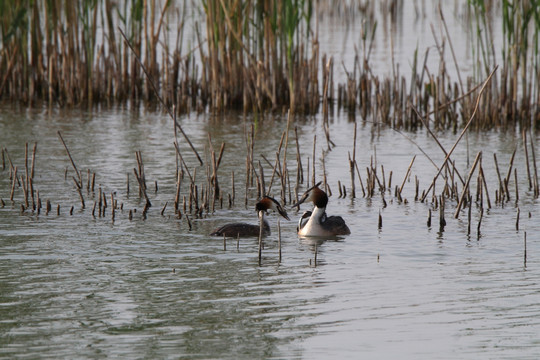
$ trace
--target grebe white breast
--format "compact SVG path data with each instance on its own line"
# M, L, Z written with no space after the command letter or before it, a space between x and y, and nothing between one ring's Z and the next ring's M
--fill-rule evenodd
M348 235L350 234L350 230L341 216L327 216L326 211L326 207L328 203L328 197L326 193L318 187L321 183L320 182L306 191L297 203L292 205L292 207L299 207L304 201L311 201L314 205L314 209L311 211L305 212L299 220L297 231L299 236L329 236Z
M260 225L257 225L245 223L230 223L232 224L227 224L215 230L210 234L211 236L242 237L258 237L260 232ZM290 220L286 212L276 200L270 197L265 196L257 203L255 208L260 220L262 217L263 229L263 236L267 236L271 234L270 226L266 218L267 211L272 210L276 211L283 217L288 220Z

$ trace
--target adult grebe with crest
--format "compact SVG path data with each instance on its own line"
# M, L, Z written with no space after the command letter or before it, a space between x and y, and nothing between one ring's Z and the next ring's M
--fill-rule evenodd
M307 200L313 202L314 206L313 210L304 213L299 221L297 231L299 236L331 236L348 235L350 234L350 230L341 216L327 216L326 211L326 207L328 203L328 194L319 188L321 182L319 182L304 193L298 202L292 205L292 207L298 207Z
M230 223L232 224L227 224L213 231L210 235L212 236L241 237L258 237L260 232L260 225L257 225L245 223ZM278 212L284 219L290 220L286 212L276 200L269 196L265 196L257 203L255 208L259 219L262 219L262 223L263 227L262 232L263 236L267 236L271 234L270 226L266 218L267 210L273 210Z

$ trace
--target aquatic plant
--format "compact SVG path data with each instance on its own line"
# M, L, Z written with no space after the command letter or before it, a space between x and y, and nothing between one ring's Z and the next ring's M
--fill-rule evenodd
M492 3L481 0L468 0L467 5L474 63L472 76L462 78L442 9L437 20L441 31L432 30L436 46L421 53L418 47L412 60L412 75L404 78L393 58L393 41L390 35L392 62L391 75L377 75L372 72L371 55L377 31L393 29L404 10L400 2L388 2L379 7L370 2L356 5L305 0L259 1L206 0L200 3L185 1L179 6L169 0L138 0L118 3L111 0L44 1L18 0L14 1L0 0L0 99L20 102L32 106L39 102L62 106L91 106L97 104L127 103L136 106L142 102L145 106L166 105L179 113L211 111L218 114L230 110L260 113L267 111L312 114L322 111L328 148L332 146L328 117L332 105L372 122L411 130L428 125L436 129L456 129L463 126L474 108L473 97L481 81L499 62L501 70L485 92L473 128L505 127L518 125L526 128L540 121L539 91L540 61L538 47L540 12L533 1ZM360 46L354 46L355 56L353 66L345 69L345 83L334 84L334 58L319 53L318 18L334 13L347 23L361 20ZM445 58L447 46L451 52L458 79L451 77ZM495 31L502 31L504 41L499 55L493 42ZM427 59L438 55L439 71L427 69ZM493 17L501 15L502 29L493 29ZM426 125L421 122L411 107L427 118ZM120 37L120 29L125 34L130 46ZM149 75L143 71L137 58L141 59Z

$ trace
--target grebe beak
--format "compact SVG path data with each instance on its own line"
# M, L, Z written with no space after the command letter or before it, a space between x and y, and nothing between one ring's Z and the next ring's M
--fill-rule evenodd
M315 188L317 188L321 185L322 181L318 182L318 183L306 190L300 199L297 203L291 205L291 208L297 207L298 209L300 205L307 200L310 195L311 191Z
M287 220L291 220L290 219L287 214L285 210L279 205L276 207L278 212L281 216Z
M301 197L299 201L291 205L291 208L295 208L295 207L299 208L300 205L305 202L309 195L309 193L305 192L307 193L304 193L302 197Z
M257 204L256 208L260 210L258 211L264 211L266 214L268 209L272 209L278 212L281 216L287 220L290 220L286 212L280 204L280 203L273 198L269 197L270 196L266 196Z

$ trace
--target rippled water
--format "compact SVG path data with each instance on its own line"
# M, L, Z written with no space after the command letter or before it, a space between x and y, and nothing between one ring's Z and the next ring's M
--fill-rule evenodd
M353 234L338 241L310 242L296 238L295 229L299 215L289 209L292 221L282 221L282 263L278 259L277 217L271 216L273 233L265 242L261 267L257 264L257 239L228 240L224 251L223 239L206 235L215 227L226 222L255 218L252 209L256 195L252 188L247 209L243 205L246 146L242 139L245 124L241 116L217 120L205 116L184 118L181 122L202 155L210 133L215 148L227 143L219 174L224 192L231 192L231 170L236 172L236 206L219 208L200 219L194 219L191 232L185 218L177 219L173 214L175 160L170 123L164 115L116 109L97 112L21 111L4 108L0 116L1 146L8 149L15 166L24 169L24 142L38 143L35 182L43 199L50 199L54 210L49 214L20 213L21 191L17 190L15 206L9 202L11 186L7 169L0 172L0 197L7 203L0 211L0 350L3 357L82 357L181 358L356 358L365 354L375 358L534 358L539 351L540 307L538 224L538 205L527 188L524 155L520 136L510 133L470 134L469 156L473 159L479 149L484 150L484 168L492 196L496 185L492 156L495 152L505 174L513 148L518 146L515 163L520 184L520 227L516 230L517 209L513 201L485 212L479 237L476 231L480 212L474 209L471 235L467 234L466 212L457 220L451 217L456 204L447 205L445 230L438 229L438 213L433 212L433 227L426 226L429 203L414 202L414 176L418 177L423 190L437 171L413 144L399 133L386 128L375 131L370 124L358 122L357 159L362 170L373 160L385 168L386 180L392 170L394 184L401 184L413 155L417 155L410 180L404 184L405 204L387 192L385 208L380 196L349 198L338 198L337 181L350 188L347 157L352 148L354 124L341 115L333 119L330 132L338 146L325 155L329 183L334 192L327 212L344 216ZM92 218L92 194L86 194L87 208L82 210L73 183L71 166L56 131L60 129L80 170L96 171L96 181L107 194L113 191L124 206L112 223L109 211L104 218ZM259 120L256 132L255 160L274 159L286 121L281 118ZM313 135L317 135L317 175L322 176L322 149L326 149L322 124L318 118L297 121L304 168L313 148ZM130 196L126 195L126 174L136 166L134 151L142 151L148 183L159 186L149 185L153 205L145 221L140 216L143 202L136 195L132 175ZM444 157L425 133L407 134L440 165ZM191 168L197 167L201 180L205 173L183 142L181 148ZM456 150L458 166L467 174L465 143ZM458 135L440 133L442 142L449 148ZM128 209L139 209L133 220L128 220ZM524 239L526 231L528 256L524 265ZM292 135L289 160L296 155ZM166 201L170 204L161 217L160 213ZM272 169L263 163L268 179ZM379 212L382 217L382 229L378 228Z
M257 197L254 187L248 190L248 207L244 207L246 146L243 133L255 119L233 115L221 118L195 114L179 119L203 158L208 152L208 134L216 151L224 142L226 146L219 173L220 185L226 194L232 193L231 172L235 172L236 203L230 210L227 203L199 219L193 217L191 231L185 217L178 219L172 210L175 192L175 156L171 121L163 114L118 108L87 111L13 108L5 105L0 108L0 148L6 148L19 171L24 170L24 145L37 143L35 185L44 201L51 200L53 210L47 215L20 211L22 190L17 188L13 205L9 200L12 185L7 168L0 171L0 197L7 205L0 209L0 358L287 358L462 359L495 358L536 359L540 350L540 280L538 202L529 190L521 134L510 132L470 133L456 149L454 158L464 178L478 151L483 151L483 164L493 207L485 211L479 232L480 211L474 206L469 234L466 210L454 220L455 201L447 204L445 229L438 228L438 210L432 213L432 226L426 226L431 202L415 202L415 176L420 180L420 191L427 188L437 170L415 144L440 165L445 157L425 131L403 134L359 120L356 159L365 185L365 168L375 163L380 175L383 165L387 182L392 171L392 186L401 185L413 155L417 156L403 193L406 201L398 202L392 191L385 194L386 207L380 194L366 199L357 184L357 198L351 199L348 154L352 152L354 125L344 113L330 117L331 139L338 145L328 153L321 118L297 119L298 135L306 179L316 134L316 175L322 179L322 155L332 192L327 212L344 216L353 234L337 241L308 241L297 238L295 230L299 214L290 209L291 222L281 221L282 259L280 263L276 215L270 217L273 234L266 239L261 264L257 263L257 239L226 240L207 236L218 225L239 220L256 222L253 207ZM433 44L429 18L436 10L429 8L416 20L408 9L394 31L395 54L401 73L406 73L418 40L420 54ZM321 50L337 53L335 60L350 69L354 54L347 42L360 43L358 23L330 22L323 25L333 30L321 33ZM262 153L273 163L287 119L270 117L256 120L254 161L261 161L268 183L272 170L262 157ZM87 209L82 209L71 177L74 172L56 131L61 131L80 171L96 171L96 189L94 194L84 191ZM510 182L511 202L495 206L494 194L498 183L492 155L496 153L501 171L505 177L513 150L517 148L514 166L517 170L519 200L516 204L514 176ZM137 195L133 172L136 151L142 152L152 205L146 219L140 215L144 203ZM99 187L109 196L112 191L123 206L112 222L110 206L104 218L92 217L92 207ZM391 73L388 37L377 38L372 56L375 73ZM201 182L206 173L180 136L182 154ZM452 37L465 73L470 66L466 37ZM296 175L295 137L291 132L288 156L292 181ZM446 16L452 34L465 33L461 16ZM459 135L449 132L436 135L447 150L452 146ZM338 181L347 186L348 197L339 199ZM130 174L131 194L126 194L126 173ZM345 69L336 67L336 78L343 79ZM332 41L335 33L347 35L340 41ZM275 184L271 196L280 197ZM527 240L527 258L524 262L525 236ZM133 221L127 214L137 208ZM189 193L185 182L181 194Z

